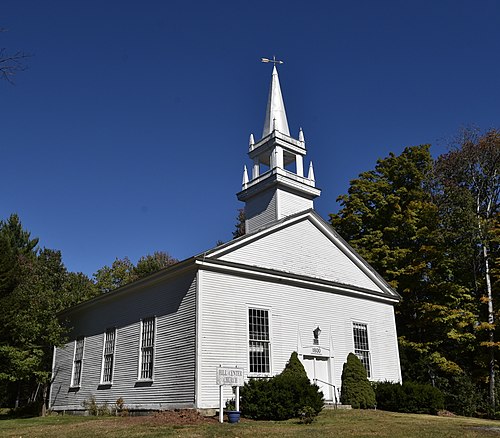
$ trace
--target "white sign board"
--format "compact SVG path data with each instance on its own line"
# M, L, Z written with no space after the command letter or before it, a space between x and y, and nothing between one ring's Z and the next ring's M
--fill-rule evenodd
M330 355L330 351L328 348L322 347L318 345L313 345L315 346L304 346L301 350L302 355L307 356L325 357L329 357Z
M222 385L227 386L244 386L244 374L242 368L218 367L217 370L217 385L222 386Z

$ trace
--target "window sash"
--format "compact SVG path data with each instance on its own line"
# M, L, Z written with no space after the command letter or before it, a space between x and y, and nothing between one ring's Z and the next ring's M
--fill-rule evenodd
M153 378L154 356L155 325L155 318L142 319L141 345L140 360L140 369L139 378L142 380L149 380Z
M113 375L114 355L115 349L116 331L115 327L111 329L107 329L105 333L105 337L103 353L103 369L101 382L105 383L111 383Z
M111 383L112 381L113 367L113 355L109 354L104 356L104 360L103 375L102 382L105 383Z
M84 339L85 338L81 337L76 339L75 344L75 350L73 368L72 382L72 386L78 386L81 384L82 366L84 346Z
M269 319L269 311L265 309L260 309L250 308L248 313L249 317L249 369L250 373L270 373L270 342Z
M370 352L369 347L368 333L368 329L366 324L358 323L353 323L354 352L360 360L365 368L369 378L371 375Z

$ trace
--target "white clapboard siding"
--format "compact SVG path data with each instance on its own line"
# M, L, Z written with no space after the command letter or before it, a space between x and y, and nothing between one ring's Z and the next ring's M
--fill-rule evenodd
M87 306L75 311L69 318L69 325L74 327L69 338L74 339L78 336L85 336L85 345L81 388L77 391L68 390L71 377L74 347L74 341L67 344L65 348L57 349L55 363L55 379L52 386L51 405L55 410L70 409L81 409L83 401L93 395L99 403L114 404L119 397L124 399L126 406L138 409L158 409L172 407L194 407L195 385L195 367L196 275L194 270L189 273L170 278L144 288L140 288L99 301L92 306ZM156 315L156 338L153 383L149 386L137 386L140 338L140 319ZM115 361L112 386L100 386L104 335L106 328L116 327Z
M67 397L68 389L70 385L73 362L74 350L74 342L69 342L68 344L62 347L55 349L55 353L54 366L52 371L53 373L53 378L57 384L51 386L50 403L52 404L54 400Z
M302 344L309 343L312 331L319 325L322 331L320 344L333 346L333 364L334 374L331 383L339 388L343 364L349 352L353 351L352 321L361 322L368 324L372 365L372 379L378 380L400 381L400 372L397 339L392 305L377 301L292 285L205 270L201 272L200 317L202 332L200 343L201 354L199 367L200 373L198 407L205 408L218 406L218 388L215 382L215 370L218 365L242 367L248 373L248 344L247 307L258 307L269 308L271 315L271 355L272 373L277 374L283 369L292 352L298 350L300 338L304 338ZM224 398L232 397L230 388L225 388Z
M379 292L381 289L343 252L321 231L306 216L304 219L279 229L225 254L220 257L221 260L279 270L295 274L302 275L355 286Z
M276 220L277 218L276 202L277 196L275 190L270 190L257 197L248 200L245 206L245 212L247 228L247 232L252 232Z
M297 195L283 190L278 190L278 203L279 209L278 220L283 218L297 213L303 211L313 208L313 201L302 196Z

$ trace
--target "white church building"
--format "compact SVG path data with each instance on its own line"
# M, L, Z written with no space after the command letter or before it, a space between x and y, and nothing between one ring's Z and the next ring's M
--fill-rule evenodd
M50 407L57 411L83 410L82 402L92 396L100 403L114 404L121 397L128 408L142 410L180 408L210 409L218 406L217 367L240 367L246 379L272 376L281 372L293 351L297 351L310 379L319 385L326 401L334 402L338 399L343 364L351 351L361 359L371 380L401 381L394 308L401 298L313 209L313 200L321 194L316 186L312 163L305 167L306 146L302 131L294 139L290 134L277 71L274 66L262 138L256 143L251 135L248 154L253 163L251 175L244 169L242 189L236 196L245 203L245 235L130 284L69 309L62 316L71 327L70 342L54 351ZM224 387L224 398L232 398L232 388Z

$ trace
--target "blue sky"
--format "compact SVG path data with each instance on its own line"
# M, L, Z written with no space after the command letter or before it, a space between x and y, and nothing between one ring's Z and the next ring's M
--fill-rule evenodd
M259 63L262 56L283 58L279 73L291 134L296 137L300 126L304 130L309 159L314 162L317 185L323 190L314 207L324 217L338 209L336 198L347 191L350 180L390 152L400 153L405 146L431 143L434 156L446 151L450 139L465 125L475 125L484 130L500 126L500 2L495 0L373 1L154 1L46 1L2 0L0 26L9 30L0 34L0 47L30 52L29 69L17 75L15 87L0 81L0 220L18 212L25 227L40 238L40 245L61 250L67 268L89 274L118 257L128 256L134 262L141 256L161 249L182 260L214 246L217 240L230 240L240 204L234 195L240 190L243 164L250 164L246 155L249 135L261 136L272 65Z

